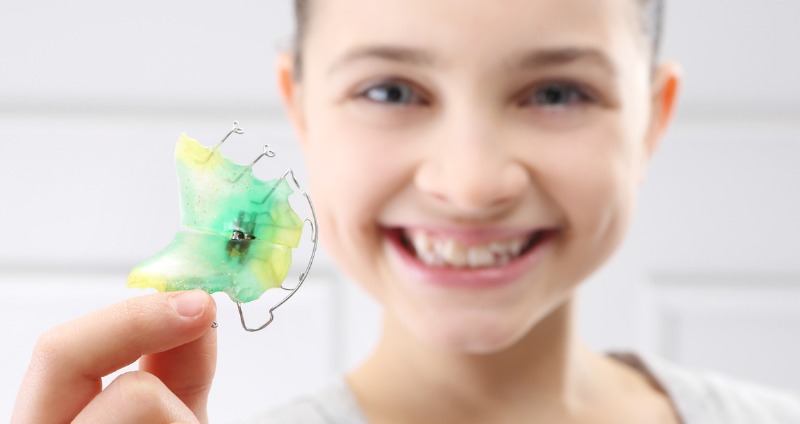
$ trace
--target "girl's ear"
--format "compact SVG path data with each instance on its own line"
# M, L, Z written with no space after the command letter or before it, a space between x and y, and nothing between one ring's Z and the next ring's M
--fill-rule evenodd
M660 65L655 72L653 83L653 88L651 102L652 102L650 124L647 134L646 145L646 160L650 159L657 148L670 122L676 107L678 93L682 77L682 69L677 63L669 62Z
M294 54L290 53L283 53L279 55L277 63L277 76L279 89L281 94L285 110L294 128L302 149L306 143L306 130L302 104L301 87L295 76L295 63Z

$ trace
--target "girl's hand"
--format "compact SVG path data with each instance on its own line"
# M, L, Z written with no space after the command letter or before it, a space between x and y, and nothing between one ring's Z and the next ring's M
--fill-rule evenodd
M156 423L183 422L188 423L207 422L206 404L216 365L216 331L211 328L217 309L211 297L202 290L185 292L160 293L138 297L112 306L47 331L38 341L18 395L11 423L54 423L73 422ZM120 375L103 391L101 378L141 358L140 370Z

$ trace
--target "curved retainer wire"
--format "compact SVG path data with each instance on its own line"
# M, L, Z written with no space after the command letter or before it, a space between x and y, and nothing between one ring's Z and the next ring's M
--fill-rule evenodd
M317 218L314 207L309 195L300 186L292 169L287 169L274 186L261 201L252 202L256 204L264 204L274 192L277 188L280 182L290 177L290 181L298 192L303 195L308 205L311 218L306 218L303 222L309 224L311 231L311 235L312 249L305 270L298 276L298 281L294 287L286 287L284 283L279 288L285 291L288 291L287 295L274 305L268 310L269 318L264 324L256 327L249 327L246 322L241 302L236 302L242 326L247 332L256 332L265 328L274 321L274 311L285 303L288 299L292 297L302 285L308 275L314 259L318 244ZM244 134L244 130L239 125L238 121L234 121L233 127L227 134L212 150L209 159L232 134ZM261 159L265 157L271 158L277 155L273 152L268 144L264 146L264 151L246 168L249 170ZM235 178L232 183L237 182L247 171L243 171L240 175ZM215 329L218 325L216 320L212 325Z

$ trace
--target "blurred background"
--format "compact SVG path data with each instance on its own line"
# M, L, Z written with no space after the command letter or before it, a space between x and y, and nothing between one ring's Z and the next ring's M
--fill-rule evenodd
M48 327L141 292L124 288L128 271L135 265L170 242L178 226L178 205L173 163L174 142L183 130L209 145L219 140L237 119L247 132L226 145L222 152L240 162L248 162L269 142L280 156L255 168L258 175L273 178L289 166L298 170L301 184L307 181L291 131L278 104L273 73L275 53L288 44L292 27L290 0L205 2L183 0L130 2L26 0L0 4L0 222L4 228L0 252L0 314L6 336L0 366L0 420L8 417L35 339ZM800 330L800 189L800 61L795 44L800 37L800 2L785 0L673 0L668 5L664 57L682 62L686 78L679 115L653 164L642 192L638 215L627 242L613 260L583 287L579 324L585 337L600 350L635 349L660 355L689 367L709 369L782 388L800 390ZM379 318L378 308L341 276L323 251L302 291L277 312L276 322L266 331L249 335L241 330L233 303L218 294L220 357L210 407L212 422L233 422L316 387L357 363L374 344ZM265 318L265 302L246 310L253 321Z

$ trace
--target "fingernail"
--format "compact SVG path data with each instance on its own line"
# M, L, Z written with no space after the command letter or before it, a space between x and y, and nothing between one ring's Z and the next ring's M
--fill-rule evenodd
M207 297L204 291L198 290L193 290L178 294L177 296L172 297L171 302L173 307L178 314L185 317L196 317L203 313L207 302Z

